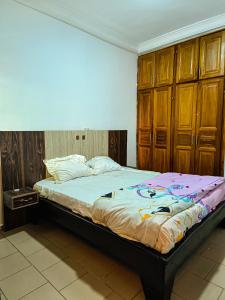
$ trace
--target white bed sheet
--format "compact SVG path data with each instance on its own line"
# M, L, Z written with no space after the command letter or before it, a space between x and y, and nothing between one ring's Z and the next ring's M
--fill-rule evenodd
M34 189L38 191L40 195L44 197L68 208L75 212L79 213L83 216L91 218L91 209L95 200L101 196L108 193L112 192L120 188L127 187L136 184L140 183L145 180L149 179L160 174L161 173L149 171L143 171L130 168L122 168L122 170L109 172L102 174L85 177L77 178L76 179L61 183L55 183L52 178L45 179L38 182L34 185Z

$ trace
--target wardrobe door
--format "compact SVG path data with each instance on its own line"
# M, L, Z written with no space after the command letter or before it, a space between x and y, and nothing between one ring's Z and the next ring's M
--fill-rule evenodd
M139 57L138 60L138 89L144 89L154 87L155 69L155 53L150 53Z
M171 87L163 87L154 89L153 113L153 161L152 163L154 171L165 172L170 171L170 134L171 112Z
M199 76L201 80L202 79L220 76L224 75L224 62L225 40L225 31L221 31L223 32L219 32L205 36L200 39L200 72Z
M177 47L177 65L176 78L176 82L178 83L196 80L198 77L198 66L199 46L199 41L198 39L194 39L180 44Z
M195 147L195 141L196 119L196 107L197 101L198 83L189 83L177 85L176 89L175 112L174 138L174 147L173 170L174 172L185 173L194 173Z
M156 52L156 85L157 87L162 86L169 85L173 83L173 75L174 55L174 47L168 47L170 48L163 49Z
M153 90L149 90L145 91L140 91L138 95L138 167L141 169L151 170L152 154L152 145L151 141L152 129L152 106Z
M224 79L212 79L210 80L201 81L199 85L199 92L197 109L196 140L196 158L195 162L196 168L196 173L203 175L219 175L220 171L219 169L220 157L221 132L222 120L223 97Z

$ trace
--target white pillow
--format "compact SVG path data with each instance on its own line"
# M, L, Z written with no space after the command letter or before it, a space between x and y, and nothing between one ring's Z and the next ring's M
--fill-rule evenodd
M88 167L85 163L86 159L84 156L80 155L72 155L64 157L47 160L43 160L47 168L48 173L53 176L54 180L58 182L61 182L84 176L89 176L93 174L93 173L92 169Z
M55 162L69 160L73 160L75 159L80 161L84 163L87 161L85 156L77 154L73 154L68 156L62 157L57 157L52 159L44 160L44 163L49 162L53 163Z
M98 174L112 171L121 170L122 167L117 163L110 158L106 156L97 156L93 158L86 162L87 165L93 169L93 174L97 175Z

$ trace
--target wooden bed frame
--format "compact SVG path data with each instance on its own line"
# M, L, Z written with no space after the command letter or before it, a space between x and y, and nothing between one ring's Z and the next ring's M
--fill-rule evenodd
M40 217L54 222L71 231L89 242L102 251L117 259L131 268L140 275L146 300L169 300L171 295L174 279L177 271L184 261L194 253L195 251L209 235L216 226L221 223L225 229L225 202L221 203L216 210L207 216L200 224L196 224L193 228L189 230L184 239L175 246L169 253L164 255L139 243L128 240L117 235L107 228L94 223L90 219L85 218L58 204L44 198L40 198Z
M130 267L139 274L142 282L145 295L147 300L169 300L171 293L176 272L181 265L198 247L218 224L222 222L225 226L225 203L221 203L214 212L207 216L201 223L196 225L187 233L185 238L180 242L168 254L164 255L139 243L122 238L105 227L95 224L91 220L74 213L62 206L46 199L42 198L40 202L40 215L45 218L53 221L68 229L91 243L101 250L117 259ZM99 146L105 144L104 148L108 149L107 154L113 159L122 165L126 166L127 144L127 130L110 130L107 134L107 140L101 138L106 133L95 131L69 131L45 132L41 131L33 132L6 132L0 131L0 149L1 153L3 182L0 186L4 191L19 187L27 186L31 186L38 181L46 177L46 172L43 161L50 152L53 158L59 154L54 152L59 150L56 144L60 141L64 145L68 145L64 148L72 149L72 153L76 153L76 149L82 148L84 152L94 155L99 155L103 149ZM60 155L68 155L63 148ZM2 205L1 192L0 193L0 206ZM86 141L82 141L84 136Z

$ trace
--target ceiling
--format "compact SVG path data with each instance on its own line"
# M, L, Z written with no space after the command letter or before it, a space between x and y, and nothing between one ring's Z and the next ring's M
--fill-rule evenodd
M200 34L206 32L225 27L225 0L14 0L17 2L24 4L51 16L63 21L111 43L131 51L140 53L156 49Z

